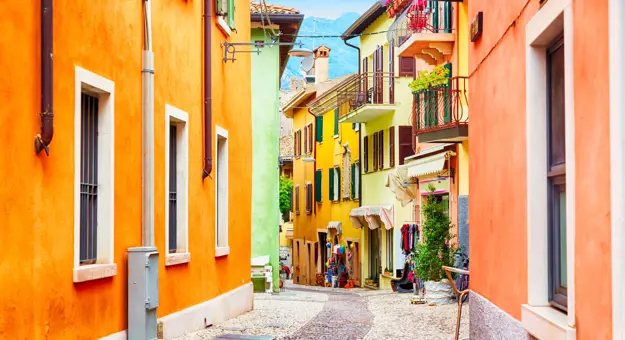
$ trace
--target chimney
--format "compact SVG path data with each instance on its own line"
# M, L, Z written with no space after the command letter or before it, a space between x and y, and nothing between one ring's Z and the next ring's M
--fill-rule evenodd
M322 45L313 50L315 61L314 65L315 84L317 84L328 80L329 76L329 56L331 49L324 45Z

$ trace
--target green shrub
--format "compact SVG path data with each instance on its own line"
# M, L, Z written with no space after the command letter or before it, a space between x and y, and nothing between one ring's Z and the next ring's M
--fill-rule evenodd
M279 189L279 207L280 211L283 216L288 214L291 210L291 196L293 188L293 181L289 178L285 176L280 176Z

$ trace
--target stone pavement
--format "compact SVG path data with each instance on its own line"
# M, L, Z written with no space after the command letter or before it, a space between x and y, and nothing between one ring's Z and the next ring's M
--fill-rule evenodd
M286 290L278 294L266 294L262 293L254 295L254 310L238 317L195 333L186 335L178 340L220 339L245 339L241 335L255 336L259 339L326 339L341 340L362 339L369 340L396 339L451 340L455 332L456 304L432 307L424 305L414 305L409 302L410 294L398 294L388 291L361 289L337 289L287 284ZM469 303L463 306L461 339L468 337Z

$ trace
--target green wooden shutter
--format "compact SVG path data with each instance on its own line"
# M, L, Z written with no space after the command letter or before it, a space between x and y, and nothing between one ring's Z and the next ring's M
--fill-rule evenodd
M357 164L353 163L351 165L351 197L353 200L356 196L356 190L359 189L355 187L355 171L356 167L354 166Z
M317 116L316 119L316 141L320 143L323 141L323 116Z
M320 169L316 170L315 179L315 201L317 202L321 202L322 200L322 171L323 170Z
M336 169L336 176L338 176L338 191L337 189L338 194L336 198L335 196L335 200L337 200L337 201L341 199L341 189L342 189L341 172L339 167L338 167L334 169Z
M329 197L330 201L334 201L335 200L334 195L334 170L335 169L331 168L329 170Z
M216 13L220 15L224 14L223 11L223 2L228 0L216 0Z
M445 113L444 119L445 123L450 123L451 119L451 99L450 94L452 83L451 85L452 69L452 63L448 63L443 66L448 70L448 74L447 76L449 79L446 90L444 92L444 107Z
M339 133L339 113L338 108L335 108L334 113L334 134L336 137Z
M445 33L451 33L452 31L452 6L451 2L445 2L444 5L444 25Z
M235 29L235 0L227 0L228 1L228 12L227 14L228 24L231 29ZM222 1L226 1L226 0L222 0Z

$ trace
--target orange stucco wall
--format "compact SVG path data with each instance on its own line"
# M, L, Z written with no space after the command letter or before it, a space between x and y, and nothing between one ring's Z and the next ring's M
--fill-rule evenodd
M40 127L40 1L9 0L2 3L0 18L4 32L0 37L0 106L0 124L4 125L3 139L5 146L0 153L0 177L6 179L0 187L1 233L5 247L0 262L0 338L25 339L36 338L77 339L98 338L126 329L126 249L141 245L141 59L143 36L142 1L82 2L54 0L54 88L55 134L49 157L33 154L33 139ZM203 1L175 1L152 3L153 43L155 63L155 241L160 253L160 317L208 300L249 282L251 191L251 172L248 165L251 158L250 125L250 56L238 55L236 63L223 64L220 43L226 38L213 22L213 123L229 130L230 192L229 234L230 256L218 259L214 258L214 179L201 180L203 152L203 58ZM74 95L74 66L79 66L115 82L115 223L114 260L118 267L117 275L111 278L76 284L72 282L73 255ZM189 248L192 255L190 264L165 268L164 159L165 103L189 112ZM249 42L249 1L237 0L236 33L229 39Z
M521 319L521 304L527 303L527 257L526 154L532 150L526 150L525 93L525 26L538 9L538 1L530 3L485 61L480 63L527 1L521 0L508 1L504 4L483 0L471 0L469 18L473 19L478 11L484 11L483 35L480 41L470 44L469 71L473 71L481 63L470 79L471 92L470 155L471 197L470 212L471 288L517 319ZM608 65L608 1L574 0L573 5L573 37L576 178L576 225L575 276L576 326L578 339L610 339L612 326L611 291L610 203L609 150L607 140L609 125L608 71L599 65Z

